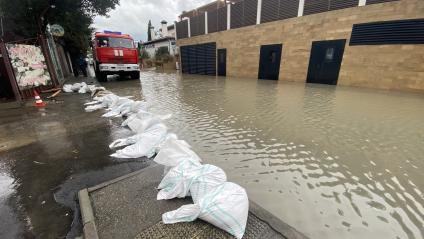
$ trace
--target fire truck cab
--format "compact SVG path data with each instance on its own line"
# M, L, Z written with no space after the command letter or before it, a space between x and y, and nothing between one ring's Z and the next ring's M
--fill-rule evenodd
M107 81L107 76L117 74L122 77L129 76L133 79L139 79L140 75L140 70L138 62L139 61L138 57L139 57L138 49L135 44L132 37L130 35L117 32L104 31L103 33L99 32L96 33L92 43L93 49L93 56L95 60L95 65L94 63L96 78L102 82Z

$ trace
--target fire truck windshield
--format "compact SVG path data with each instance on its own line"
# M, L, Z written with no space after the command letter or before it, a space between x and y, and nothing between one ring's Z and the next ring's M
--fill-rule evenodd
M122 38L104 37L99 37L98 40L98 47L105 47L124 48L134 48L133 41L130 39Z

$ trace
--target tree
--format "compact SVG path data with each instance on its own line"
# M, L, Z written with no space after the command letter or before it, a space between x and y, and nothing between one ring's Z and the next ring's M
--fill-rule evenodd
M148 41L151 41L152 40L151 29L152 27L151 20L149 20L148 25L148 31L147 35L148 37Z
M61 25L65 30L65 34L62 38L66 45L69 52L74 56L78 55L82 52L85 53L89 47L89 42L93 29L90 27L93 22L94 17L98 15L106 16L108 12L112 10L119 4L119 0L30 0L0 0L0 7L7 18L14 22L15 26L14 33L24 38L32 38L37 36L39 33L38 21L41 25L42 31L44 31L48 23ZM40 21L40 17L47 8L48 10L44 15L44 21ZM48 8L54 3L55 8Z

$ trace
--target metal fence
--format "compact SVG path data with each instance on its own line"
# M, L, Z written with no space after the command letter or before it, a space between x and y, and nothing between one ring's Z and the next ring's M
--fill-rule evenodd
M262 23L264 23L298 17L330 11L366 5L396 1L401 0L243 0L206 12L202 12L196 16L185 19L176 23L177 39L192 37L216 32L228 30L228 21L231 29L234 29ZM258 12L261 16L258 18Z

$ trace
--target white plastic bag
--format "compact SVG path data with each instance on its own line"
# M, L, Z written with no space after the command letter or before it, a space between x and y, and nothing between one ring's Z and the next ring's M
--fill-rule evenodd
M165 213L161 216L164 224L169 224L181 222L190 222L195 220L198 218L226 231L232 235L240 239L243 237L247 222L249 207L248 197L246 191L239 185L229 182L225 182L210 191L200 199L197 203L183 206L176 210Z
M199 165L198 163L194 163L188 160L185 160L175 167L171 168L169 172L165 176L157 188L160 190L157 196L157 200L177 198L183 198L189 195L192 196L194 203L197 203L201 197L205 195L215 187L227 181L226 173L220 168L213 165L205 164L207 165Z
M136 158L145 157L152 158L156 153L157 147L166 137L167 131L167 127L162 124L156 124L144 132L139 135L138 140L135 144L128 146L121 150L115 151L117 152L110 156L117 158Z

